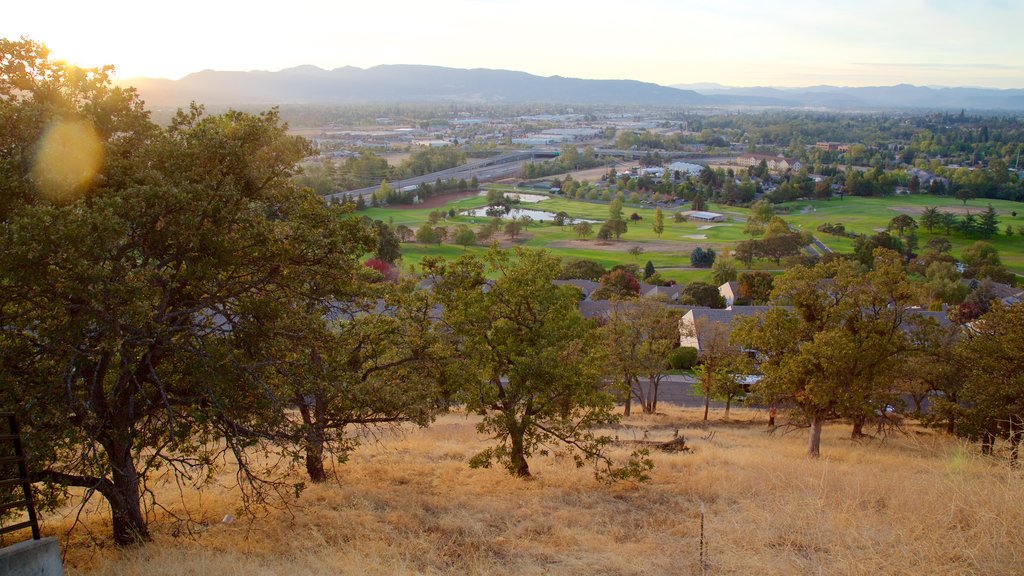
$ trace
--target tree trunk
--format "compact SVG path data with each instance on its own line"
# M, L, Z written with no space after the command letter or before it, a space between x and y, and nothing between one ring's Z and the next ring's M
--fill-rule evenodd
M706 392L704 399L705 399L704 408L703 420L706 421L708 420L709 407L710 399L710 394Z
M311 481L315 483L323 482L327 480L327 475L324 467L323 460L324 446L323 441L319 434L312 432L307 436L305 451L305 465L307 473Z
M317 425L320 415L317 407L323 404L318 398L311 401L303 395L298 395L296 401L302 419L304 434L305 467L310 480L315 483L326 481L327 477L323 464L324 442L323 432ZM318 413L314 422L314 411Z
M994 452L994 436L990 433L986 432L982 434L981 439L982 444L981 446L982 450L982 454L987 455L992 455Z
M851 434L851 439L855 440L866 437L863 431L863 426L865 422L865 418L862 416L858 416L853 419L853 428Z
M911 396L914 402L915 406L915 418L920 419L922 415L922 406L924 397Z
M659 382L656 380L651 380L649 394L651 405L651 414L656 413L657 406Z
M724 413L724 419L727 420L729 419L730 409L732 397L731 396L727 397Z
M109 494L104 494L111 508L113 537L116 544L120 546L127 546L144 542L150 539L147 525L142 513L139 486L139 478L132 455L130 444L117 442L105 447L111 466L113 483Z
M632 392L633 391L629 390L624 401L624 416L631 416L631 408Z
M776 412L776 408L774 404L769 407L769 411L768 426L773 427L775 426Z
M511 450L510 457L511 465L510 469L514 475L523 478L530 477L531 475L524 453L524 428L517 428L510 430Z
M823 417L818 414L814 414L811 419L811 424L808 445L808 456L812 458L818 458L820 455L820 444L823 421Z

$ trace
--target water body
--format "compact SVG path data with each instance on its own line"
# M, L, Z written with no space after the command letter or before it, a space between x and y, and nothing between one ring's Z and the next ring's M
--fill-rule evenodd
M520 208L513 208L508 213L501 216L503 219L520 218L524 216L528 216L534 221L553 221L556 214L552 212ZM487 213L488 208L484 207L461 212L465 215L479 217L490 217ZM575 218L572 222L576 223L581 222L599 223L602 221L596 220L591 220L579 218Z

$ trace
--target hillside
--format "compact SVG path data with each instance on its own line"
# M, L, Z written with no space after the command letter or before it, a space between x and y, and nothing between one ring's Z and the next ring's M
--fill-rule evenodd
M714 84L676 84L676 88L695 91L707 97L709 101L723 105L780 107L785 108L818 108L834 110L891 110L896 109L1020 111L1024 109L1024 89L999 89L964 87L931 87L902 84L890 86L860 87L842 87L825 85L795 88L749 87L732 87Z
M348 67L326 70L311 66L301 66L275 72L261 71L221 71L207 70L188 75L178 80L134 78L121 83L137 87L149 107L178 106L193 100L208 105L342 104L374 102L417 102L534 103L673 105L696 105L705 103L708 99L694 92L630 80L590 80L557 76L543 77L517 71L482 69L464 69L416 65L383 65L366 69Z
M303 575L324 574L699 574L700 502L706 505L707 574L1019 574L1024 546L1024 479L1001 462L979 456L976 449L935 432L909 425L906 434L850 442L849 426L837 423L826 428L821 461L805 459L805 431L766 433L764 414L753 410L734 411L732 422L713 419L706 431L700 427L699 412L663 405L657 416L633 416L614 432L623 443L615 450L624 456L634 439L668 440L678 427L694 451L677 455L654 451L656 467L649 485L602 485L558 453L534 459L535 480L515 480L500 469L470 470L465 461L488 442L474 430L475 418L452 414L425 429L404 429L356 450L348 463L336 467L337 480L309 488L294 509L270 511L266 516L224 524L224 514L236 514L237 494L215 489L199 494L187 488L188 522L177 523L164 512L153 526L155 542L141 549L120 551L106 547L106 512L88 505L68 547L68 574L135 576L191 574ZM50 518L44 528L59 536L74 522L75 509L64 518ZM186 519L180 504L170 510ZM160 493L175 494L174 488L164 486Z

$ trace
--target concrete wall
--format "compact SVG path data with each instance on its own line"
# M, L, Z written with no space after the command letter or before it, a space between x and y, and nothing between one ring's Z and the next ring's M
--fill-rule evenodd
M50 536L39 540L29 540L12 545L0 549L0 575L7 576L63 576L63 569L58 541Z

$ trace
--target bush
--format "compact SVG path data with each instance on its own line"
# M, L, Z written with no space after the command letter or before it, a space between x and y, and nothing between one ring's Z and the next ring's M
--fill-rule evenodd
M697 364L698 352L696 348L690 347L680 347L672 351L669 358L669 364L672 369L680 370L685 369L687 370L692 368Z

